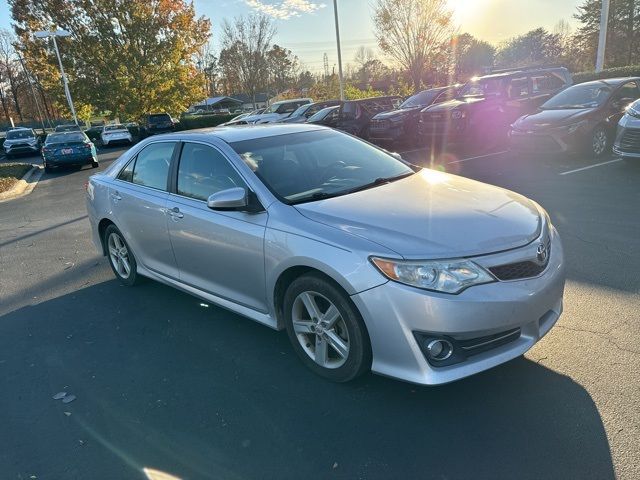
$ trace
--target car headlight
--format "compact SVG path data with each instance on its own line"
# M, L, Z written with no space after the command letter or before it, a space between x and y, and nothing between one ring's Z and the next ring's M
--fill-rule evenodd
M465 112L464 112L460 110L454 110L453 112L452 110L451 117L452 119L457 120L465 117L466 116Z
M418 288L451 294L456 294L471 286L487 283L494 282L495 278L481 267L473 262L465 259L433 261L411 261L387 259L372 256L371 261L383 275L391 280Z

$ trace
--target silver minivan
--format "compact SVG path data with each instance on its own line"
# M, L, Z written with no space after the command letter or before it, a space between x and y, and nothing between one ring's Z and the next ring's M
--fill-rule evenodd
M124 284L133 285L143 276L160 281L276 329L285 329L298 356L311 370L333 381L347 381L369 371L416 383L433 385L450 382L495 366L522 355L549 331L561 315L565 273L562 243L546 212L538 204L514 192L438 171L415 167L387 152L351 136L318 125L275 125L220 128L151 137L130 149L103 173L91 176L87 186L87 207L97 249L108 258L115 274Z

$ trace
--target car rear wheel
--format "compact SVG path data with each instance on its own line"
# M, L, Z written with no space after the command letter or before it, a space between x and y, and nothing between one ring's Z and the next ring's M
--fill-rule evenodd
M137 264L133 253L127 244L119 230L113 225L109 225L106 230L104 236L104 242L108 259L112 269L117 278L125 285L132 286L139 281L139 277L137 273Z
M371 348L367 332L360 314L347 295L336 285L317 274L309 274L294 280L285 293L284 302L284 313L287 332L294 349L305 365L319 375L336 382L347 382L361 375L369 370L371 365Z
M601 157L606 154L609 149L609 139L606 131L603 126L599 126L594 129L591 139L591 152L593 156L597 158Z
M98 168L99 166L99 162L94 160L93 159L91 164L92 168Z

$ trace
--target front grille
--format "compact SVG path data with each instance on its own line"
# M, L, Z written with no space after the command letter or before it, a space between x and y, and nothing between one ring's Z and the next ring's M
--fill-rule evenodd
M553 137L540 135L536 136L512 135L510 142L512 148L525 152L555 152L561 150L561 147Z
M375 130L384 130L388 128L389 124L390 123L386 120L372 120L370 123L370 129Z
M624 132L623 136L620 140L619 145L620 149L624 151L632 151L640 153L640 129L635 129L627 128Z
M507 264L497 266L489 267L490 272L499 280L504 281L524 279L538 276L546 269L551 255L551 242L549 238L546 243L546 256L542 262L540 259L528 260Z

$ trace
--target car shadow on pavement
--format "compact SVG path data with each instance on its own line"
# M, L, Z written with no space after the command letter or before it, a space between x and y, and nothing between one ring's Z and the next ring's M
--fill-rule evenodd
M613 479L614 475L608 442L598 410L586 390L570 378L523 358L457 383L439 387L420 387L370 374L350 384L332 384L310 373L295 356L284 333L274 331L151 280L131 289L109 280L36 305L25 307L0 317L0 376L3 380L3 394L0 398L3 423L0 433L0 469L7 478L143 478L142 468L151 468L185 479L325 479L329 478L512 479ZM77 398L66 404L51 397L62 391Z

